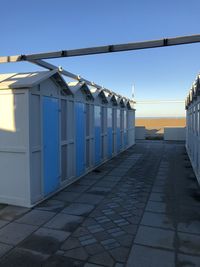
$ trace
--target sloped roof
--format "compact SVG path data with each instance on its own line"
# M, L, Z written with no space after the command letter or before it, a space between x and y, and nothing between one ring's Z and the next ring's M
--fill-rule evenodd
M131 100L127 102L127 105L129 109L135 110L134 105L134 101Z
M69 93L69 89L66 83L62 77L57 70L53 70L51 71L47 71L23 73L17 73L1 74L0 77L0 89L5 89L9 88L10 89L29 88L33 87L39 84L45 80L52 77L59 85Z
M102 89L99 94L102 98L102 100L104 103L108 103L110 99L109 98L105 91Z
M111 97L111 101L113 101L114 105L118 105L118 98L114 93Z
M88 87L90 91L93 96L94 99L98 96L101 91L101 90L95 87L96 86L88 85Z
M84 82L74 81L76 82L70 82L69 81L68 86L73 94L75 94L80 90L82 90L86 95L87 96L92 99L94 99L94 98L90 90L88 85Z
M120 100L119 104L120 103L122 107L125 107L127 103L127 101L124 101L126 100L122 97L121 96Z

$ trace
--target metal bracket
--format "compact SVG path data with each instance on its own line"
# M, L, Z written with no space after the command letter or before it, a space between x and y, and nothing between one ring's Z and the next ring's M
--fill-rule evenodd
M163 45L166 46L168 45L168 39L163 39Z
M62 58L63 57L67 57L67 51L66 50L62 50L61 53Z

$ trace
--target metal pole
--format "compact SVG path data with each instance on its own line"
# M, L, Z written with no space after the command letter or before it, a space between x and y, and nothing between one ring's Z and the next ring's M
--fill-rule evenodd
M133 50L153 48L171 46L200 42L200 34L197 35L185 36L170 38L166 38L158 40L147 41L130 43L123 44L111 45L95 47L77 49L69 50L65 50L52 52L33 54L22 55L8 56L0 57L0 63L5 63L22 61L29 60L27 61L42 59L49 59L65 57L70 57L88 55L92 55L96 54L107 53L127 51Z

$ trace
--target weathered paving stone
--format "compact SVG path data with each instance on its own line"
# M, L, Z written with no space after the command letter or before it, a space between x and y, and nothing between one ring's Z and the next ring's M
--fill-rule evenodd
M110 237L112 236L105 231L96 233L93 234L94 236L99 242L104 240L112 238Z
M104 196L97 195L88 193L83 193L79 198L74 201L77 202L82 203L86 203L90 204L95 205L102 201L104 197Z
M133 243L133 235L127 234L126 234L116 237L115 238L121 246L127 247L131 247Z
M74 248L81 247L80 241L76 238L72 237L68 237L70 238L66 238L68 239L62 244L61 249L64 250L69 250Z
M110 189L112 188L104 187L94 186L96 187L93 187L86 192L91 193L99 195L105 195L112 190Z
M101 245L103 245L106 250L112 249L120 246L120 244L114 239L109 239L101 241Z
M98 241L94 238L92 236L91 238L84 240L80 241L80 242L82 246L86 246L92 244L94 244Z
M45 227L55 229L65 230L71 232L75 230L79 226L83 219L83 217L79 216L66 214L62 213L60 213L53 217L47 224L46 222Z
M64 255L65 256L70 258L74 258L74 259L86 261L88 257L88 254L86 250L82 247L78 248L75 248L67 251Z
M81 185L86 185L91 186L95 184L97 182L96 179L92 180L93 179L80 179L82 180L78 181L78 184Z
M70 233L64 231L49 229L45 228L41 228L34 233L22 243L21 242L20 247L31 250L31 251L35 251L49 255L55 252L60 247L61 243L67 239L69 237Z
M87 227L87 228L91 233L95 233L100 232L104 230L105 229L100 226L101 225L95 224L97 225L92 225Z
M89 234L79 237L80 242L81 241L85 241L85 240L93 238L93 235Z
M61 211L64 207L66 203L63 201L56 200L52 199L48 199L50 200L47 200L38 205L35 209L48 211L57 212Z
M111 233L111 236L116 237L124 235L126 233L124 231L121 231L117 232Z
M42 267L82 267L84 266L84 262L74 259L66 257L67 256L58 255L54 255L52 256L46 261ZM37 266L39 267L39 265L34 265Z
M124 247L120 247L116 248L112 249L111 248L110 253L115 260L115 261L122 262L126 262L128 257L129 251L129 249Z
M8 206L9 205L0 203L0 210L1 210Z
M119 226L129 225L129 222L122 218L123 219L114 220L115 223Z
M17 223L22 223L34 225L39 226L43 224L52 218L57 213L53 212L45 211L35 210L33 210L27 213L23 216L15 221L19 222Z
M180 232L178 233L179 239L179 251L185 253L192 254L196 255L195 254L200 256L200 236L198 235L191 234L185 233L180 233Z
M15 248L6 256L2 259L1 260L0 266L3 267L19 267L17 266L24 267L28 267L43 266L44 263L48 256L44 254L38 253L31 251L26 250L19 248Z
M186 222L182 222L178 224L178 231L189 233L196 234L200 235L200 221L194 220L195 221Z
M38 228L35 226L23 224L20 224L13 222L9 224L0 229L0 241L4 243L12 245L16 245L26 238L27 237Z
M102 267L102 265L99 265L91 263L87 263L83 266L86 267Z
M89 234L90 234L90 233L87 228L81 226L79 227L73 232L72 236L77 237L83 236Z
M95 218L98 223L101 223L110 222L110 219L108 217L104 216L99 216L101 217L97 217Z
M166 211L166 204L161 202L149 201L148 202L146 207L146 211L165 213Z
M127 267L147 267L145 266L152 267L158 266L167 267L176 267L175 264L175 253L172 251L162 250L144 246L134 245L134 246L131 251L129 258L128 257Z
M63 256L65 252L65 251L59 249L59 251L58 249L55 253L55 255L59 255Z
M153 247L170 249L174 249L173 240L174 242L174 231L161 229L157 228L148 227L144 226L140 226L139 228L134 242L138 244L145 245Z
M85 246L85 248L87 251L89 255L93 255L103 252L104 250L103 246L102 246L98 243L94 244L93 244Z
M114 227L116 228L112 228L108 230L106 231L111 234L114 233L121 231L121 228L119 227Z
M101 265L110 267L113 266L114 262L114 261L110 255L106 252L102 252L104 253L100 253L96 255L91 256L90 258L89 256L88 262L89 262Z
M117 183L117 181L108 181L104 180L106 181L100 181L95 184L95 185L99 187L103 187L106 188L104 187L110 188L108 187L113 188Z
M60 192L51 199L53 199L62 201L67 202L72 202L80 196L80 193L74 192L68 192L62 191Z
M85 216L89 214L94 208L94 205L85 204L79 203L73 203L71 204L62 210L63 213L65 213L73 215L78 215Z
M10 222L5 220L0 220L0 228L1 228Z
M159 213L145 212L142 219L141 224L144 225L148 226L159 227L169 229L174 229L173 223L169 217L167 215Z
M125 265L121 263L117 263L113 266L116 267L125 267Z
M0 257L1 257L6 253L13 248L11 245L7 245L7 244L0 243Z
M200 260L200 256L195 256L184 254L178 254L177 261L178 266L191 267L199 267Z
M150 201L154 201L163 202L164 200L165 195L162 193L158 193L152 192L149 199Z
M75 183L69 186L65 189L64 190L64 191L69 192L69 191L72 192L82 193L88 190L90 186L88 185L82 185Z
M132 225L134 224L130 225L126 225L121 227L121 229L123 229L126 233L134 235L135 234L136 234L138 227L138 225Z
M165 191L165 187L163 186L158 186L154 185L152 189L152 192L163 193Z
M0 219L2 220L6 220L11 221L15 219L20 217L22 215L29 211L29 210L30 209L21 207L15 206L8 206L4 207L4 208L0 210Z

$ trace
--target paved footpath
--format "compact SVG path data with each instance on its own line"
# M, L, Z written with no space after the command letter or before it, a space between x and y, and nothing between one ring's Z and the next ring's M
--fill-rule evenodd
M27 267L38 266L51 267L55 266L80 267L98 267L102 266L119 267L181 267L200 266L200 191L188 160L183 143L172 143L160 141L143 141L118 156L87 175L55 196L32 209L10 206L0 205L0 266L11 267Z

